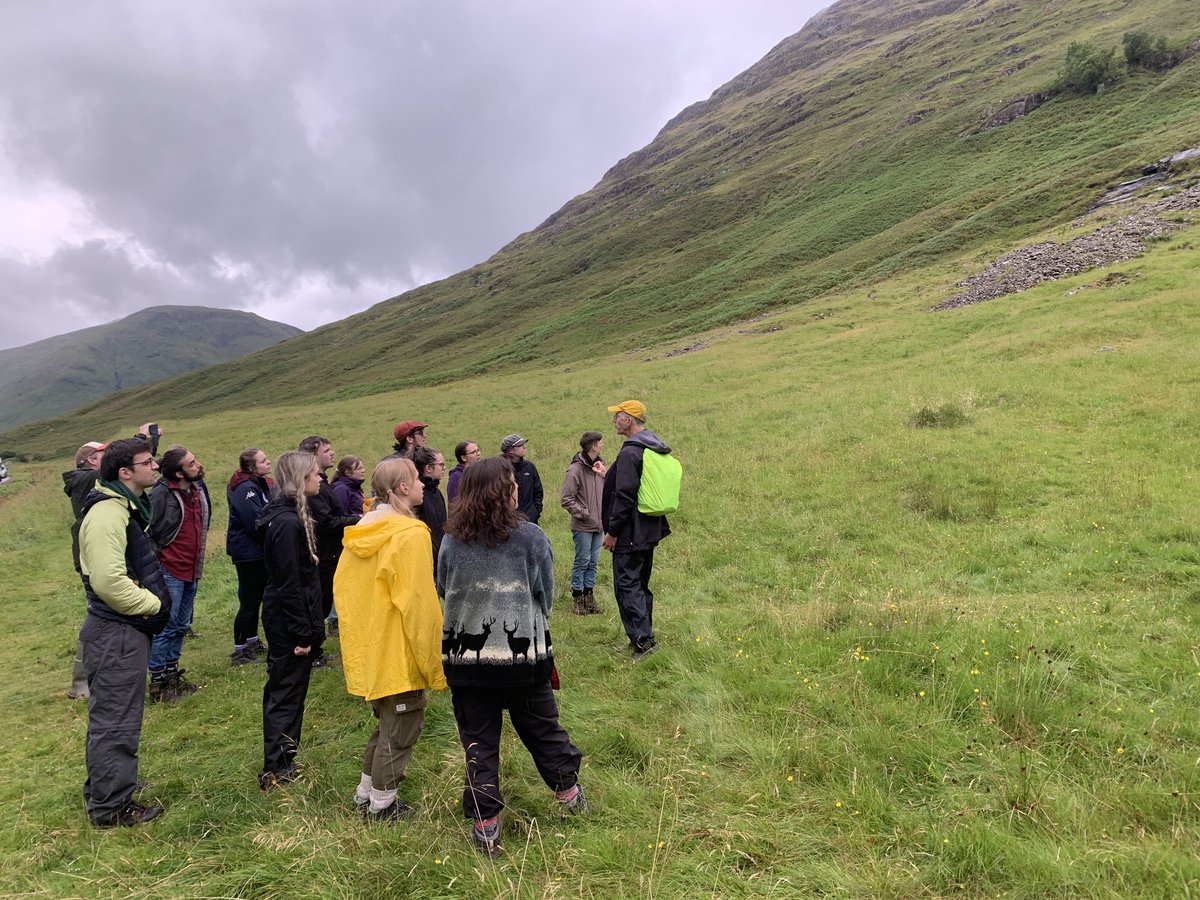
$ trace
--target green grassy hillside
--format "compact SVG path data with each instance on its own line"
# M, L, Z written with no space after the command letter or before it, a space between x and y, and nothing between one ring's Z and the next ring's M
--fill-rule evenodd
M118 391L232 360L302 333L298 328L240 311L199 307L161 306L144 309L116 322L75 331L12 349L0 350L0 428L9 428L23 423L52 417Z
M217 488L246 443L278 453L315 429L371 461L383 454L399 412L421 414L442 449L470 436L491 452L505 432L523 431L552 497L581 430L601 428L615 450L605 405L637 395L685 466L684 504L654 566L659 654L631 664L602 570L603 616L574 618L564 597L570 545L566 515L550 503L543 524L554 545L560 595L551 621L562 680L561 717L584 754L592 817L560 824L529 760L509 733L504 744L505 858L493 864L472 854L458 803L463 766L447 696L434 697L402 797L419 808L418 818L391 828L366 827L349 804L371 718L333 670L315 674L304 727L305 780L287 791L259 795L261 667L228 668L236 580L215 533L197 604L201 640L187 643L184 664L205 689L181 706L148 709L140 765L168 813L144 829L95 832L80 807L86 713L64 698L82 605L69 558L69 510L56 476L70 461L15 466L15 483L0 487L1 624L9 638L0 666L0 801L12 815L0 838L0 893L24 896L451 897L1186 897L1200 889L1200 779L1195 764L1200 696L1196 420L1200 412L1199 226L1154 244L1138 261L947 313L927 314L930 299L948 294L963 265L945 264L838 291L755 322L703 333L704 349L672 357L641 351L606 355L566 373L559 364L336 402L221 412L165 424L204 461Z
M62 452L83 432L92 433L138 409L156 417L201 415L244 404L251 396L264 406L360 396L536 364L572 364L629 346L650 347L709 328L953 258L964 251L1002 247L1081 212L1108 185L1169 152L1200 144L1200 56L1164 74L1135 73L1099 96L1058 98L1004 128L966 136L1015 97L1050 86L1072 40L1119 47L1123 31L1145 27L1180 46L1197 36L1192 0L1015 3L1010 0L905 2L842 0L708 100L683 111L649 146L616 165L598 185L485 263L259 354L96 404L70 421L4 435L6 443L35 452Z

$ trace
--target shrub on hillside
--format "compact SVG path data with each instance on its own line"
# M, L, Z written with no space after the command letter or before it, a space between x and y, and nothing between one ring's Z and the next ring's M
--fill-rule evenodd
M1156 40L1149 32L1143 31L1126 32L1123 36L1124 55L1128 65L1134 68L1157 69L1163 66L1169 57L1165 38L1160 37Z
M1094 93L1105 83L1116 80L1121 73L1121 67L1115 56L1115 48L1103 52L1087 42L1072 42L1068 48L1065 62L1060 72L1055 86L1061 90L1082 94Z
M949 428L958 427L969 423L971 419L959 404L951 402L947 402L937 406L924 405L911 413L908 419L908 424L914 428Z

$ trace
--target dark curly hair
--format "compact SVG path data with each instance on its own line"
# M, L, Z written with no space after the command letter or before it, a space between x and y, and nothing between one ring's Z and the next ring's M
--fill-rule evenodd
M459 481L455 501L450 511L444 530L460 542L465 543L482 540L486 546L493 547L508 540L509 534L528 519L515 508L514 498L515 476L512 464L505 457L488 457L464 470Z

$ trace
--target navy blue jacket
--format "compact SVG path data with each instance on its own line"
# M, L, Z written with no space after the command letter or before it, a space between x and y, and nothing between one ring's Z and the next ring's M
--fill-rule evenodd
M263 560L263 550L255 533L256 520L269 502L271 489L268 479L238 471L231 478L227 492L229 523L227 531L226 550L234 564Z

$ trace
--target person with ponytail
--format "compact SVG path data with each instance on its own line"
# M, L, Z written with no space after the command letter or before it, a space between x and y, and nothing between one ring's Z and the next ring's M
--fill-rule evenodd
M343 551L333 581L338 600L343 668L348 692L367 701L377 722L363 754L360 782L353 799L370 822L390 823L412 815L412 809L396 796L423 726L429 690L447 690L441 659L443 619L435 589L429 528L417 518L414 509L423 502L423 486L413 462L405 458L386 458L375 469L370 484L377 501L370 512L345 531Z
M266 584L266 572L262 548L255 535L255 523L269 501L273 480L270 476L272 464L266 453L257 448L247 448L240 453L238 469L231 477L227 492L229 519L226 544L226 551L231 558L237 574L239 607L234 623L234 647L230 663L235 666L262 661L267 652L266 646L258 639L258 628L261 604Z
M313 653L319 650L325 634L314 530L308 507L308 498L317 495L321 483L315 455L294 451L281 454L275 465L276 480L270 501L257 520L256 533L263 549L267 580L262 607L262 621L269 648L267 681L263 697L264 764L258 780L262 790L297 779L299 771L295 758L300 742L305 700L310 679Z

